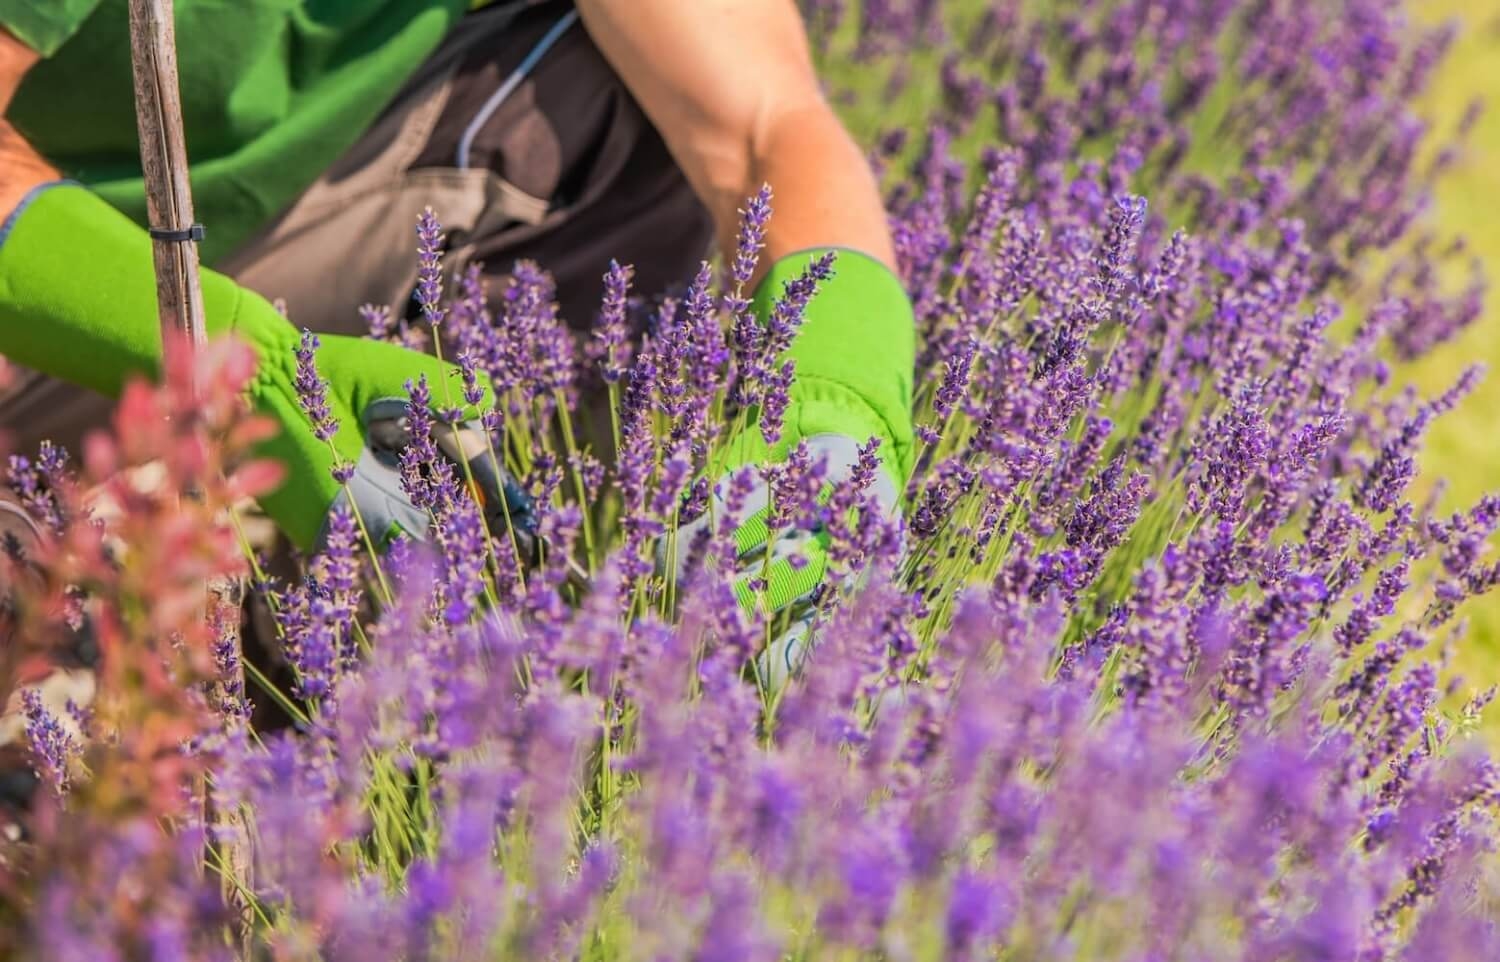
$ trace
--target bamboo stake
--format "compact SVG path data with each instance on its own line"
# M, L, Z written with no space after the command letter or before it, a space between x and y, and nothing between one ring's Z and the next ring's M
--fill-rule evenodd
M153 240L153 258L163 345L175 338L185 338L195 351L204 346L206 334L197 245L203 229L195 224L183 125L177 65L172 0L129 0L129 19L135 105L149 223ZM215 578L205 585L205 616L222 631L234 634L230 642L238 649L242 586L236 578ZM220 851L226 871L248 886L250 857L244 846L229 842ZM244 825L237 813L213 811L204 784L205 823L230 828L229 837L243 836ZM225 895L248 910L226 878ZM241 934L248 938L249 926L245 924Z
M153 228L188 233L195 228L178 81L172 0L130 0L129 11L135 100L149 222ZM186 336L196 349L205 342L205 327L199 275L198 251L195 240L164 239L153 234L153 251L163 335L173 332Z

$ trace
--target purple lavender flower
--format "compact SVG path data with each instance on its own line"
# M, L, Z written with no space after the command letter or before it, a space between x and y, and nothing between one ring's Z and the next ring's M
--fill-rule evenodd
M476 359L469 352L460 352L455 359L461 377L463 388L462 395L465 403L471 406L478 406L484 401L485 391L480 382Z
M757 193L748 200L740 222L735 253L732 260L730 272L736 297L748 292L756 269L771 214L772 191L770 184L763 184ZM729 313L738 314L733 306L726 306Z
M387 305L367 304L360 305L359 312L369 337L378 341L394 343L402 343L397 314Z
M418 252L419 265L415 295L425 320L434 328L440 326L447 312L442 306L442 276L441 257L445 240L441 227L432 209L428 207L419 214L417 220Z
M402 489L417 507L427 510L437 517L443 517L460 497L458 480L452 465L438 450L432 438L434 427L429 386L424 375L415 382L408 382L406 386L409 397L407 408L409 442L399 453Z
M298 346L294 350L296 361L296 372L294 383L300 405L311 423L315 437L322 441L328 441L338 432L338 422L333 416L327 400L327 383L318 372L315 363L315 356L320 344L319 338L309 330L304 329Z
M778 369L767 374L764 381L764 394L761 404L758 426L766 442L772 446L780 440L785 414L790 405L790 394L795 378L795 363L787 360Z
M627 348L629 330L627 298L634 269L611 260L609 271L604 275L605 295L594 334L594 349L601 366L601 373L606 383L615 384L621 381L626 374Z
M354 641L356 620L362 592L361 560L364 544L356 519L351 511L335 510L329 514L325 530L323 550L311 567L330 603L326 614L337 626L344 643L339 648L340 668L351 671L356 665L358 654Z
M774 302L763 333L758 342L756 354L745 359L745 367L741 372L741 388L749 398L762 397L767 381L778 369L776 364L790 346L802 324L807 306L817 292L818 284L832 275L835 253L828 253L818 257L796 278L786 282L784 290Z
M11 454L8 460L6 474L6 485L32 520L54 536L62 535L66 527L66 518L62 496L68 490L69 482L66 466L66 454L45 440L41 445L35 462L23 455ZM19 544L7 548L20 548Z
M82 746L78 740L44 704L40 692L34 688L25 688L20 694L25 723L25 729L37 772L58 797L66 796L71 785L73 765L82 754Z
M442 617L450 624L463 624L473 617L477 601L483 593L488 534L478 508L470 499L465 498L454 502L439 528L438 540L442 547L445 564L440 586L443 597Z
M1133 277L1133 262L1136 244L1145 220L1146 202L1144 198L1125 195L1116 198L1104 239L1103 247L1096 259L1100 295L1107 303L1112 303L1125 293Z
M211 621L214 632L212 646L212 654L217 674L214 696L215 707L228 719L237 724L248 723L251 717L252 707L246 696L243 664L241 659L240 626L237 620L232 624L220 621ZM223 619L229 614L216 607L212 617ZM237 609L232 616L237 619L239 614Z

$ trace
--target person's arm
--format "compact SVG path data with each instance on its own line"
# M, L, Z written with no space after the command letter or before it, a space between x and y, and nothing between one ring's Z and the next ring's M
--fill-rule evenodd
M145 230L82 186L65 181L2 116L37 52L0 26L0 326L0 355L36 370L115 397L131 377L155 375L161 364L162 346L151 241ZM423 375L437 392L456 372L432 356L358 338L327 336L315 362L327 383L327 406L339 421L336 426L315 425L300 404L296 356L301 342L296 328L268 302L208 268L200 273L209 335L233 333L255 350L260 365L246 392L258 411L279 423L280 432L260 444L260 453L286 468L286 482L260 499L264 508L300 548L317 546L331 509L352 499L377 540L398 528L418 537L426 532L426 514L397 489L393 470L374 454L362 433L372 416L393 417L405 409L406 383ZM491 508L504 504L506 518L527 517L519 489L480 466L474 474ZM332 469L340 459L353 474L346 484L335 479ZM88 9L92 0L70 0L73 13ZM0 18L13 11L0 0Z
M760 422L726 439L721 465L728 470L785 459L794 444L805 443L813 460L824 462L833 481L851 475L862 442L876 437L884 467L869 493L885 512L895 514L912 458L911 394L916 331L911 306L898 277L888 223L869 164L822 96L795 0L576 0L591 37L640 104L715 220L721 251L733 253L741 206L765 183L775 196L752 308L763 321L787 283L802 274L813 260L833 254L833 275L822 282L785 357L796 364L781 426L770 434ZM750 576L735 588L741 604L780 612L812 596L828 571L826 530L804 540L778 542L764 521L770 491L761 482L736 517L735 547ZM789 631L762 655L772 682L794 668L805 632ZM714 495L715 511L730 509L721 491ZM766 585L758 595L749 585L763 572ZM775 559L767 567L759 557L763 550Z
M753 308L764 319L785 283L799 276L815 257L834 254L833 277L823 282L786 357L797 365L784 432L760 445L758 432L731 441L745 449L733 461L779 459L799 440L820 435L882 439L881 458L903 484L912 456L911 395L916 337L911 305L897 276L888 222L871 167L822 96L796 0L576 0L589 33L663 137L676 162L713 215L723 252L733 252L740 207L767 182L774 194L765 254L760 260Z
M9 105L26 73L40 58L39 54L4 28L0 28L0 220L10 213L31 190L40 184L59 179L59 173L37 153L4 117Z
M26 73L40 58L39 54L9 31L0 26L0 116L7 110Z
M803 24L793 0L578 0L577 7L591 36L662 135L673 156L713 216L722 250L733 251L739 208L766 182L776 194L763 269L788 254L815 247L843 247L861 251L888 267L895 267L891 241L877 185L866 161L822 95L812 62Z

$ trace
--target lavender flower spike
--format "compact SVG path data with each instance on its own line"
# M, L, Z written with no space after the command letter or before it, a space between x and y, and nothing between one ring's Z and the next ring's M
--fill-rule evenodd
M445 239L435 214L429 206L418 217L417 225L419 268L415 294L424 317L434 329L442 324L446 311L441 307L442 295L442 273L441 256Z
M318 337L309 330L304 329L299 344L294 350L296 361L296 372L294 383L300 405L312 424L314 434L319 440L328 441L338 432L338 420L333 417L327 398L328 383L318 373L315 362L315 355L321 345Z

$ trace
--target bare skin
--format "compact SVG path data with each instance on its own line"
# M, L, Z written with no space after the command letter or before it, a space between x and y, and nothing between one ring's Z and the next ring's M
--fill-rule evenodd
M732 250L742 204L765 183L773 184L775 212L766 238L768 261L813 246L842 246L858 249L893 267L895 259L877 186L862 155L821 94L795 0L577 0L584 25L662 135L679 166L713 217L721 249ZM0 216L14 208L30 189L60 176L7 122L0 119ZM0 116L38 55L0 28Z
M59 173L36 152L3 116L26 73L39 59L37 54L7 31L0 29L0 217L14 209L27 192L37 185L59 177Z
M842 246L858 249L893 267L894 259L884 208L867 162L822 95L795 0L578 0L577 7L590 34L662 135L678 165L713 216L721 249L732 250L740 206L766 182L775 192L774 213L766 240L769 260L812 246Z

